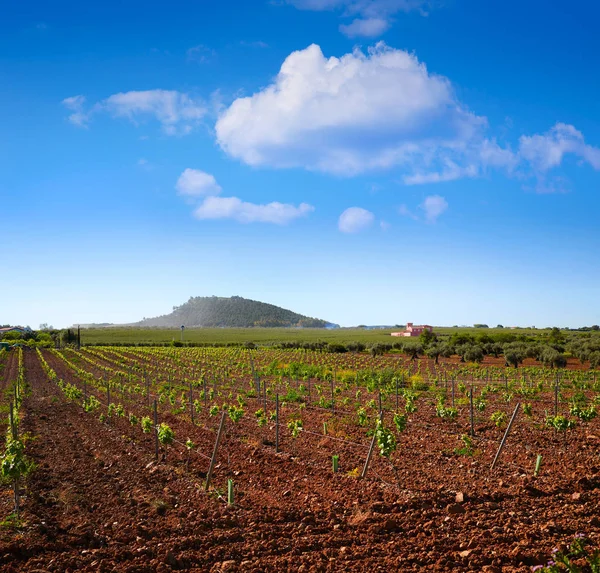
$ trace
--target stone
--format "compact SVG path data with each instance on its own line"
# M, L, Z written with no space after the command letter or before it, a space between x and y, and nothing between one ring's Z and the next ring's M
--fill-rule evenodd
M449 504L447 507L447 512L451 515L462 514L467 513L465 509L462 504L457 503L453 503L455 504Z

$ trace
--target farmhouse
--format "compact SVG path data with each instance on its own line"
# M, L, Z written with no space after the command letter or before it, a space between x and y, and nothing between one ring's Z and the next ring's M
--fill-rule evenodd
M425 331L433 332L433 327L428 325L413 325L413 323L407 323L406 329L401 332L392 332L390 336L407 337L417 337Z

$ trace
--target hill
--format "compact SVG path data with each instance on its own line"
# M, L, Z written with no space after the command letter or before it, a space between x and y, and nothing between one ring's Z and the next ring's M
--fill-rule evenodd
M326 321L301 315L273 305L236 296L228 298L212 296L213 297L191 297L187 302L180 306L175 306L172 313L154 318L143 319L136 326L155 327L215 327L290 327L325 328L332 325Z

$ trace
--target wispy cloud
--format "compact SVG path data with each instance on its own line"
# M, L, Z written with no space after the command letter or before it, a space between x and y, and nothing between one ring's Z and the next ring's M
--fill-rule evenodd
M448 209L448 204L445 198L439 195L431 195L426 197L422 203L418 207L419 211L423 212L424 222L431 224L436 223L438 218ZM407 217L416 221L421 221L421 217L403 204L398 209L398 213L403 216Z
M338 221L338 227L341 232L346 233L357 233L368 228L373 224L375 217L373 213L363 208L357 207L350 207L341 214Z
M73 112L68 117L68 121L79 127L87 127L89 120L89 115L83 111L83 109L86 99L83 95L78 95L66 98L61 102L66 108Z
M145 158L140 158L137 162L137 166L141 169L145 170L146 171L151 171L153 170L155 166Z
M387 20L380 18L369 18L367 19L356 19L351 23L347 25L340 25L340 30L342 33L350 38L363 37L376 37L381 35L389 28L390 24Z
M415 214L404 204L401 204L398 209L398 213L403 216L408 217L414 220L419 220L419 217Z
M259 41L246 41L242 40L241 42L240 40L240 45L245 47L262 48L267 48L270 46L266 42L258 40Z
M558 123L545 134L529 136L521 136L520 141L520 154L531 163L533 167L539 171L546 171L561 164L565 154L574 154L591 165L596 170L600 170L600 149L586 144L582 133L573 126L562 123Z
M61 103L73 112L68 118L70 122L80 127L87 127L92 117L102 113L106 113L114 117L125 117L137 125L148 118L153 118L161 124L163 132L169 135L184 135L189 133L198 126L208 111L204 102L187 94L172 90L154 90L132 91L118 93L92 105L84 112L85 97L80 95L67 98Z
M390 27L397 13L416 11L426 15L433 2L429 0L287 0L287 2L302 10L323 11L339 10L344 18L355 18L350 24L344 24L340 26L340 31L349 37L353 38L358 36L373 37L381 35Z
M588 164L595 170L600 170L600 148L586 144L583 134L572 125L557 123L547 133L530 136L521 136L519 143L519 151L520 157L529 162L532 171L537 180L536 191L540 193L548 193L565 192L567 185L562 177L554 177L547 175L551 170L561 165L565 156L569 154Z
M187 49L186 53L187 61L202 64L208 63L210 61L216 56L216 51L204 45L200 44Z

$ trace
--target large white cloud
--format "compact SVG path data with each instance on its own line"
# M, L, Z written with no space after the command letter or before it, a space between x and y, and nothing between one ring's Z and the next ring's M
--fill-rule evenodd
M358 49L340 58L326 58L317 44L290 54L283 63L274 83L251 96L237 99L219 117L216 126L217 141L227 153L251 165L267 165L277 167L300 167L345 175L351 175L373 169L402 165L432 170L449 155L461 154L481 136L486 120L473 114L458 102L448 79L431 73L413 54L390 48L381 42L364 54Z
M232 219L242 223L263 222L284 225L297 218L305 216L314 211L314 207L305 203L295 206L291 204L285 204L278 202L273 202L266 204L257 204L243 201L236 197L218 197L212 196L206 198L194 212L194 216L199 219Z
M373 213L365 209L358 207L351 207L347 209L339 216L338 227L341 232L348 233L356 233L366 229L372 225L375 219L375 217Z
M80 95L67 98L62 102L64 106L75 112L68 117L70 121L79 126L86 126L94 115L101 113L108 113L114 117L125 117L135 123L142 121L148 118L154 118L160 123L164 132L169 135L180 135L190 133L200 122L207 112L204 102L187 94L172 90L153 89L123 92L114 94L103 100L92 105L86 112L83 108L86 98Z
M220 186L213 175L200 170L187 168L180 176L176 184L177 191L182 195L190 196L194 197L219 194L222 190Z

